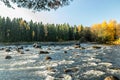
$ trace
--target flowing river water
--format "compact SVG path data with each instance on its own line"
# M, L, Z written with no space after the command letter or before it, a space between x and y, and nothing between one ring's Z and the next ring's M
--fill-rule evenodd
M46 46L42 46L42 48L35 48L31 46L33 45L20 45L18 46L23 46L23 50L22 48L21 51L24 52L24 54L20 54L17 50L16 52L16 46L14 45L4 46L0 46L0 80L103 80L106 76L110 75L114 75L120 78L120 47L118 46L96 45L98 44L81 44L82 48L75 48L74 45L58 45L54 46L52 45ZM40 51L48 51L49 53L40 54ZM5 59L6 55L7 57L8 55L12 57L11 59ZM98 46L102 48L96 49L98 48L94 48L91 46ZM10 51L5 51L6 47L10 49ZM48 57L50 58L45 58Z

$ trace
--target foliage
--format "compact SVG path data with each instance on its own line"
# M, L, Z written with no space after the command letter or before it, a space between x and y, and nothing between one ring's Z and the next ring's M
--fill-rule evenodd
M18 42L22 41L22 42L39 41L62 41L77 40L85 38L84 39L83 41L91 41L89 40L90 36L90 31L89 29L82 26L81 25L81 30L78 30L79 26L78 28L75 24L75 26L70 26L70 25L65 23L63 24L42 24L42 22L36 23L38 22L33 23L33 21L27 22L21 18L14 18L12 21L8 16L7 18L3 17L4 18L0 17L0 41L3 42Z
M94 24L91 28L92 33L96 36L96 41L101 42L99 43L104 43L113 41L120 37L120 33L119 35L120 32L119 28L120 30L120 25L118 24L117 23L115 20L110 20L108 23L105 21L100 24Z
M79 40L81 42L96 42L103 43L112 42L119 38L120 38L120 24L115 21L116 20L111 20L108 22L105 21L100 24L95 24L91 27L84 27L83 25L75 26L77 25L71 26L70 25L65 23L63 24L42 24L42 22L33 22L32 20L29 22L27 22L21 18L15 18L11 20L9 17L5 18L6 17L0 17L0 42L23 42L40 41L62 41ZM115 41L118 43L119 41L120 40Z
M14 3L19 7L21 7L31 9L35 11L48 10L55 9L59 9L57 8L62 7L66 5L69 5L72 0L2 0L0 1L4 2L5 5L9 7L14 8L12 4L11 3L11 2Z

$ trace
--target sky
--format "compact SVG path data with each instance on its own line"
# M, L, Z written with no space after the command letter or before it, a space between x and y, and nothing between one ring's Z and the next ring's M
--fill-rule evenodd
M6 7L1 1L0 4L0 16L5 17L10 17L12 20L15 16L15 18L22 18L27 21L33 20L35 23L35 21L39 22L54 24L52 23L57 24L69 23L71 25L80 25L82 24L84 26L91 26L93 24L97 23L101 23L106 20L107 21L111 20L112 19L116 20L119 24L120 22L120 0L73 0L73 2L71 2L69 6L62 7L56 10L47 11L35 12L35 13L30 10L22 8L17 8L13 9Z

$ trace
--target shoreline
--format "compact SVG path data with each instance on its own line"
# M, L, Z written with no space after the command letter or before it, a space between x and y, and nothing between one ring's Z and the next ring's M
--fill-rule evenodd
M76 44L80 41L65 41L61 42L0 42L0 45L31 45L35 43L37 43L43 45L69 45Z
M37 43L41 45L55 45L53 46L58 45L69 45L82 44L94 44L107 45L120 45L120 44L111 44L105 43L107 44L102 44L95 42L87 42L79 43L79 41L65 41L61 42L0 42L0 46L2 46L6 45L4 46L9 45L31 45L35 43Z

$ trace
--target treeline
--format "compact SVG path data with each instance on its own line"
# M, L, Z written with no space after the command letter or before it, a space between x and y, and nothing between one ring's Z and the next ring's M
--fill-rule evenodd
M0 17L0 42L23 42L40 41L68 41L75 40L88 41L92 41L91 37L92 33L91 35L90 27L83 27L82 25L78 26L74 25L76 26L71 26L68 24L43 24L41 21L40 23L34 22L32 20L29 22L27 22L21 18L15 18L11 20L9 17L5 18L6 17Z
M94 24L91 28L91 32L94 33L95 42L96 41L100 43L112 42L120 38L120 23L118 23L114 20L110 20L109 22L103 21L103 22L98 24Z
M108 24L105 20L103 23L98 24L94 24L94 25L90 27L86 27L81 25L77 26L76 25L72 26L71 26L68 24L44 24L41 22L33 22L32 20L29 22L27 22L21 18L15 18L11 20L9 17L5 18L6 17L0 17L0 42L24 42L43 41L41 42L48 41L66 41L79 40L81 42L95 42L104 43L113 41L119 38L120 36L120 24L119 24L114 20L109 21Z

